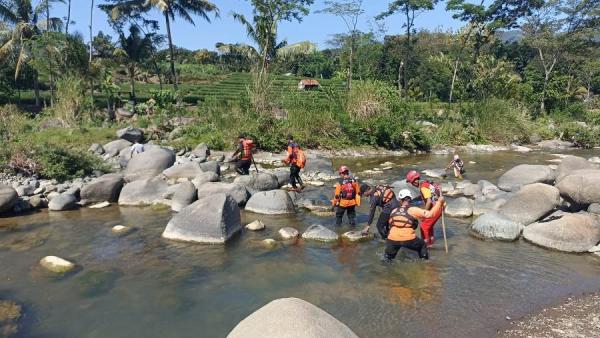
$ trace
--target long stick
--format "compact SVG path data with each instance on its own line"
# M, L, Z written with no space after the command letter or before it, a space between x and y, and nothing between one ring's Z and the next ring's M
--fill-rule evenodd
M251 156L252 162L254 166L257 173L259 172L259 171L256 164L253 156Z
M448 246L446 233L445 220L445 202L444 200L444 204L442 207L442 217L441 215L442 221L442 226L444 242L445 250L447 254L448 252ZM440 189L440 196L443 196L441 189L441 186Z

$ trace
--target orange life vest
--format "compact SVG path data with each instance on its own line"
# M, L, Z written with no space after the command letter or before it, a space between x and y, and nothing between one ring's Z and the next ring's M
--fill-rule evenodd
M338 205L342 207L348 207L360 205L360 188L357 181L352 177L347 177L345 178L341 178L336 185L334 200L333 201L334 205Z
M288 155L285 161L287 163L291 163L301 168L304 168L306 163L306 158L303 151L302 151L298 145L294 143L293 145L288 146L288 147L287 151Z
M415 230L418 224L418 220L414 217L408 213L408 207L401 207L393 210L390 216L389 222L390 228L390 232L387 238L394 241L407 241L412 240L416 238Z
M374 195L375 197L380 198L381 196L381 207L385 206L388 203L393 199L394 199L395 195L392 188L388 186L377 186Z
M255 147L254 142L251 140L243 140L242 143L243 150L241 156L241 160L249 160L252 158L252 154Z

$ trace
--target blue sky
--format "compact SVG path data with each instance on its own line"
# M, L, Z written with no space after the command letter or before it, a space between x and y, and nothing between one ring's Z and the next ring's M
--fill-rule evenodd
M250 16L251 8L247 0L212 0L221 9L221 16L209 23L196 19L196 27L182 20L178 20L171 26L175 45L194 50L202 48L213 49L217 42L236 43L252 43L246 36L244 28L229 16L232 11L240 12ZM317 43L320 49L328 47L327 42L332 34L347 31L341 19L334 16L314 13L323 7L323 0L316 0L311 8L311 12L301 23L293 22L283 22L280 27L280 39L286 38L289 43L307 40ZM442 2L432 11L421 14L416 20L417 28L434 29L455 29L461 27L461 22L453 19L451 13L445 11L445 2ZM80 31L88 39L89 12L90 0L72 0L72 10L71 19L76 23L71 25L70 31ZM382 0L365 0L364 6L365 14L361 19L359 25L361 30L368 31L373 27L373 17L387 8L388 1ZM94 30L96 34L100 30L107 33L115 35L107 23L107 16L97 8L94 11ZM395 15L385 20L386 34L394 34L402 31L403 21L401 15ZM66 5L56 4L52 15L66 17ZM151 13L160 23L164 32L164 21L159 17L158 12ZM103 0L96 0L97 4Z

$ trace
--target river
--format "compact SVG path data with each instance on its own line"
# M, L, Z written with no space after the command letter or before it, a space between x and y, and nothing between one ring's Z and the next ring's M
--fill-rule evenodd
M260 218L268 228L260 232L245 231L226 246L207 246L173 242L162 239L161 234L171 215L170 211L154 207L141 208L112 206L106 209L83 209L59 213L43 211L24 216L0 218L0 298L11 299L23 304L25 313L19 337L224 337L241 320L264 304L281 297L298 297L317 305L347 325L361 337L492 337L510 324L506 317L514 319L560 301L569 296L600 289L600 256L559 253L539 248L521 240L511 243L482 241L469 236L468 229L471 219L447 219L449 254L444 253L440 225L436 227L438 241L430 253L431 261L419 261L410 253L402 252L392 265L381 265L380 258L385 244L377 240L364 243L327 245L301 241L271 249L261 247L260 240L277 237L277 230L284 226L295 226L300 232L316 222L335 229L333 217L320 217L302 209L295 216L265 216L242 212L244 224ZM501 173L519 163L546 163L555 157L546 152L528 153L501 152L484 154L464 154L468 180L487 179L495 183ZM346 159L344 163L357 172L372 168L385 161L392 161L397 166L373 178L389 182L397 180L409 169L441 168L451 156L416 155L407 157ZM76 262L81 269L62 278L50 277L41 271L37 262L46 255L55 255ZM304 194L314 198L330 196L330 187L308 187ZM118 224L135 227L136 231L124 236L112 235L111 227ZM367 219L367 206L359 208L360 228ZM577 155L598 156L598 151L573 151ZM352 229L346 226L336 230L341 233Z

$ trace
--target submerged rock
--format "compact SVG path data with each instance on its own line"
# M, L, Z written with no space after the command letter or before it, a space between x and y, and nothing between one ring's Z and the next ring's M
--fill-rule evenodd
M22 315L22 306L12 301L0 299L0 337L10 337L14 335L18 332L18 321Z
M265 229L265 226L263 222L259 220L256 220L246 225L245 228L252 231L256 231Z
M503 206L499 208L499 213L514 221L524 225L528 225L538 220L549 213L560 205L560 195L558 189L552 186L540 183L536 183L525 186L519 191L509 198Z
M278 232L282 239L287 240L294 239L298 237L299 236L299 232L295 228L289 227L280 228Z
M287 214L295 212L294 204L287 192L283 190L272 190L270 191L257 192L249 199L245 207L245 210L262 214Z
M276 246L277 246L277 241L273 240L275 239L268 238L261 241L264 247L268 248L272 248Z
M357 242L368 241L372 237L368 234L363 234L362 231L350 231L343 234L342 233L342 238L352 242Z
M111 203L106 201L104 202L99 203L92 205L91 205L87 208L94 209L99 209L108 207L112 204Z
M243 320L229 333L228 338L268 337L275 337L314 338L318 337L337 338L359 338L352 330L325 311L303 300L295 298L285 298L273 301L254 312Z
M476 219L471 226L471 234L478 238L487 239L498 240L513 241L519 238L523 228L522 224L515 222L496 212L489 212L484 214Z
M130 232L134 229L133 228L121 225L117 225L112 227L111 231L116 234L125 234Z
M550 217L549 220L541 221L530 225L525 228L523 232L523 237L527 240L537 245L544 247L561 251L572 252L586 252L600 242L600 225L597 218L587 213L582 213L572 214L564 213L554 217Z
M231 237L241 230L240 210L235 200L230 196L223 193L219 193L211 196L200 199L182 210L170 220L162 235L164 238L181 241L192 242L218 244L223 244L228 241Z
M315 224L309 227L302 235L302 238L310 240L325 242L336 242L339 238L338 234L331 230L321 225Z
M433 178L445 178L447 175L446 171L443 169L428 169L421 171L424 175Z
M40 260L40 265L50 272L58 274L63 274L69 272L75 268L75 264L59 257L55 256L46 256Z
M554 173L548 166L542 165L536 165L522 164L514 167L502 175L498 180L498 187L503 190L508 191L517 191L523 186L535 183L552 183L555 177Z

